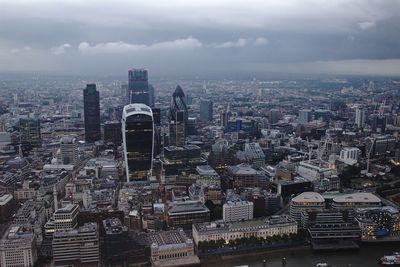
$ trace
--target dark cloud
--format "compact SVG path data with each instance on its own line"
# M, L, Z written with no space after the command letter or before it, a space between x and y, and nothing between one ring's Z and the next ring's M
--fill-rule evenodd
M400 65L396 65L400 56L400 40L397 36L400 31L400 17L396 14L400 7L400 2L393 0L337 0L267 1L263 0L245 1L233 0L163 1L151 0L145 1L65 0L61 1L41 0L34 1L22 0L0 0L0 60L8 63L0 65L0 71L56 71L66 73L117 74L131 67L147 67L154 73L162 75L170 73L195 74L275 71L280 72L315 72L338 73L342 69L348 73L369 73L384 74L390 68L396 68L400 75Z

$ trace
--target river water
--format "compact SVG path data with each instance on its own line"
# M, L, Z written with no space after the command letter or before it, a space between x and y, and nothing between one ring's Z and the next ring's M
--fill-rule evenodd
M334 267L375 267L379 266L378 261L384 254L390 254L395 251L400 251L400 243L391 244L377 244L363 245L360 250L352 251L326 252L312 252L310 248L302 248L285 251L272 251L260 254L252 255L244 255L236 258L224 259L211 259L204 262L202 260L202 266L221 267L228 267L244 265L248 265L251 267L262 267L264 258L266 261L266 267L282 267L282 258L285 257L287 262L285 267L313 267L318 263L325 262Z

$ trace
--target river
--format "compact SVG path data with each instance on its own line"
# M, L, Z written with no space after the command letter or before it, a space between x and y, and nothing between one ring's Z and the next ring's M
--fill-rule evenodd
M243 255L227 259L208 259L204 261L202 259L202 266L221 267L228 267L244 265L248 265L251 267L262 267L264 258L266 261L266 267L282 267L282 258L285 257L287 261L286 267L313 267L320 262L325 262L334 267L375 267L380 266L377 261L385 254L390 254L395 251L400 251L400 243L393 243L391 244L374 244L362 245L361 250L351 251L327 252L312 252L309 247L279 251L273 251L251 255Z

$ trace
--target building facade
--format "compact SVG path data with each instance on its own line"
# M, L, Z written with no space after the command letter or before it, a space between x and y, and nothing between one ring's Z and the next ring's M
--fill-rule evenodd
M130 104L124 107L122 119L122 128L124 155L126 171L127 182L135 180L146 180L152 174L154 145L154 129L153 116L151 108L143 104Z
M128 98L127 104L141 103L146 105L149 106L150 104L149 84L148 81L148 71L144 69L132 69L128 71L128 85L127 100Z
M100 117L100 98L99 93L96 88L96 84L87 84L87 88L83 90L84 102L84 111L85 133L85 138L86 142L93 143L96 141L101 140Z
M237 201L227 201L223 206L223 221L228 222L247 220L252 220L254 215L254 206L253 202L239 200Z

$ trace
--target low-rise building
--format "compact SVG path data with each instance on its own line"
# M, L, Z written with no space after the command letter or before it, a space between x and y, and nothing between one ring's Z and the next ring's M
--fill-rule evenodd
M193 233L193 238L196 245L200 242L214 240L214 241L223 239L227 243L232 240L236 240L236 239L253 237L264 238L271 237L275 235L282 236L282 235L297 234L298 227L297 226L297 222L287 216L282 215L280 216L274 216L266 218L239 222L226 222L220 221L194 224L192 229Z
M310 209L317 209L324 208L325 206L325 201L323 197L318 193L314 192L304 192L297 196L292 199L290 203L290 217L300 224L301 218L301 213L303 210Z
M210 211L202 202L198 201L178 201L174 202L171 202L168 207L167 211L168 217L168 225L171 227L177 227L190 228L192 224L196 223L205 222L210 220Z
M32 228L28 225L24 226L14 225L9 228L6 233L0 241L0 266L5 267L12 267L16 266L27 267L34 266L37 259L37 253L35 236Z
M252 220L254 215L254 206L253 202L246 201L240 200L235 201L237 200L230 201L229 199L223 206L223 221L228 222L240 221L245 220Z
M150 248L151 250L151 262L153 266L185 266L200 265L200 260L196 255L194 251L194 247L193 240L187 237L182 229L177 229L179 230L163 231L149 234L147 238L151 244Z

